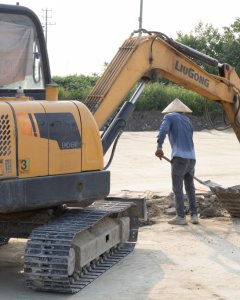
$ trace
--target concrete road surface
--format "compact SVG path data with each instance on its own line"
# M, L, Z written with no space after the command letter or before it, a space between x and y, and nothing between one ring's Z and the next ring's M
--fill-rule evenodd
M110 167L112 180L111 187L111 193L115 193L121 190L126 190L145 191L147 190L159 192L166 196L171 190L171 186L170 167L169 163L164 160L160 161L154 154L156 149L156 138L157 132L126 132L120 138L114 158ZM194 139L197 161L195 175L202 180L211 180L225 187L233 186L240 184L240 145L237 138L231 129L226 132L212 130L214 131L210 131L194 132ZM171 153L170 146L167 138L163 146L165 156L171 158ZM196 188L206 188L196 182Z
M217 300L240 300L239 284L240 280L240 223L239 219L223 218L217 218L201 220L199 225L172 226L167 223L166 217L159 215L159 220L155 225L140 227L138 242L133 253L120 262L79 293L74 295L48 294L28 290L25 286L22 270L23 266L22 257L24 253L25 240L12 239L9 244L0 248L0 300L59 300L64 299L105 300L112 299L143 300L147 299L196 300L200 299ZM122 190L141 191L152 190L166 195L171 192L170 167L166 161L160 161L154 156L156 132L133 132L124 134L120 140L111 168L112 174L112 181L111 194L117 193ZM240 145L232 130L225 133L212 131L210 132L198 132L194 135L197 157L196 175L203 180L210 179L225 186L231 186L240 184ZM170 146L166 141L165 154L170 157ZM202 189L207 188L196 183L197 188Z

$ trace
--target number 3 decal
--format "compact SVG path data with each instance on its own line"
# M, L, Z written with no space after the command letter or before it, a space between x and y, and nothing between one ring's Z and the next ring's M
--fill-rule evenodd
M30 163L29 159L21 159L23 160L19 160L19 164L20 172L24 172L29 171L30 167Z

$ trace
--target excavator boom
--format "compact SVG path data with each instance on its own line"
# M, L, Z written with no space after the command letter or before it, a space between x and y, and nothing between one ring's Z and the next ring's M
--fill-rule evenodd
M148 32L147 35L131 35L123 44L85 101L85 105L91 110L100 129L104 125L118 108L130 91L139 80L155 80L160 77L166 78L186 88L196 92L210 100L221 102L232 127L234 130L239 141L240 141L239 112L238 114L239 106L240 80L233 67L227 64L220 65L217 61L192 49L172 40L163 34L154 32L155 33ZM218 65L220 76L213 75L204 70L201 66L193 61L195 59L203 60L212 65Z

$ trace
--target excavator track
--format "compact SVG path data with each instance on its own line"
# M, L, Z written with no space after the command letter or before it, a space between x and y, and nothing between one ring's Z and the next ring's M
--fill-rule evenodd
M24 269L26 281L28 287L37 290L55 292L68 293L72 294L78 292L101 275L119 261L131 252L134 248L137 238L138 229L134 222L130 222L130 235L128 241L124 244L120 246L115 246L110 249L98 257L82 268L74 270L73 274L69 275L69 254L71 251L72 242L77 234L91 228L105 217L114 216L123 213L133 206L133 203L128 202L104 201L96 201L90 206L83 209L75 208L67 210L63 215L47 224L39 227L33 230L27 243L24 258Z

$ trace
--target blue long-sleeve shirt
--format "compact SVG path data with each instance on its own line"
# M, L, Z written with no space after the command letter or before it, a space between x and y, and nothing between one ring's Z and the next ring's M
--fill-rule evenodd
M189 159L195 159L195 155L193 139L193 129L192 124L190 120L185 114L179 113L173 112L175 113L170 113L165 115L161 124L157 138L158 147L161 149L167 134L168 136L172 150L172 158L176 156Z

